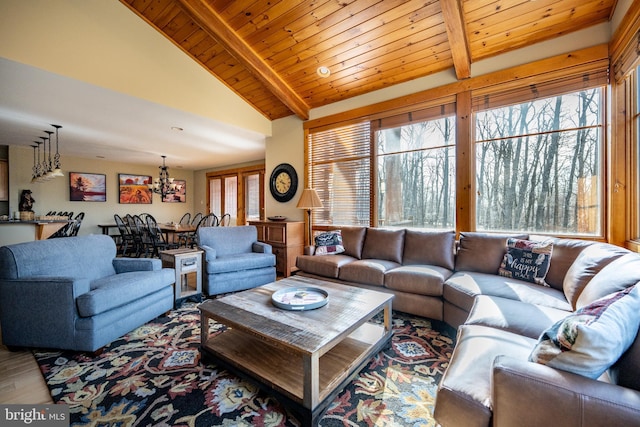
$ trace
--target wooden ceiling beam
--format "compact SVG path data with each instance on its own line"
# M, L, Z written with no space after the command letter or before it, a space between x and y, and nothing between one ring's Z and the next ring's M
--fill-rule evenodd
M467 34L465 28L460 0L441 0L440 3L447 34L449 41L456 76L458 80L470 78L471 74L471 60Z
M208 3L197 0L176 0L185 12L191 16L198 25L221 45L259 80L285 105L301 119L305 120L309 118L309 107L303 99L261 58L255 52L250 46L235 33Z

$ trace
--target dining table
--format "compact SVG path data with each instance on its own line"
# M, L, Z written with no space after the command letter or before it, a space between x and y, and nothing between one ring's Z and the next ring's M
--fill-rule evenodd
M165 240L172 243L176 241L176 235L180 233L190 233L195 232L197 226L190 224L166 223L159 223L158 226L165 236Z
M159 223L158 226L165 236L166 241L171 242L175 242L175 236L180 233L186 233L193 232L197 229L196 225L189 224L167 223ZM103 224L98 224L98 227L102 230L102 234L111 235L110 229L114 228L118 228L115 223L107 223Z

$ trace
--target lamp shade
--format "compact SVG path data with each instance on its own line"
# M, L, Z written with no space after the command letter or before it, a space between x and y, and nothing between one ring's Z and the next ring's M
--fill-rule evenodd
M315 189L309 188L305 188L303 191L301 196L297 204L297 208L302 209L309 209L309 210L317 208L322 208L323 205Z

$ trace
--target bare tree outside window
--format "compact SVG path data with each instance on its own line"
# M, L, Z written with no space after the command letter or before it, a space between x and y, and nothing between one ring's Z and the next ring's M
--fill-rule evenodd
M600 233L602 214L601 192L602 174L602 89L597 88L479 112L475 114L476 132L476 220L478 230L523 231L560 234L596 235Z
M453 229L455 222L455 117L445 117L440 119L409 124L376 132L376 143L378 158L377 209L379 226L386 226Z

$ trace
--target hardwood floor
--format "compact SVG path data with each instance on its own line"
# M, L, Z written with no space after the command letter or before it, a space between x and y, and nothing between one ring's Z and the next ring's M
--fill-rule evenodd
M47 386L32 353L27 350L12 352L8 350L6 346L0 344L0 403L5 404L46 404L53 403Z

